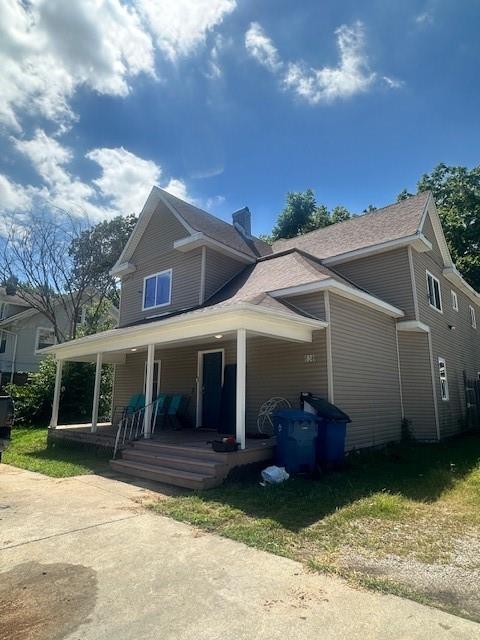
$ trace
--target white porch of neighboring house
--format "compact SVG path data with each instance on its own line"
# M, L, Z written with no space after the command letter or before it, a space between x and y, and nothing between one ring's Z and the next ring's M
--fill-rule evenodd
M240 303L235 305L198 310L164 318L139 325L116 329L54 346L44 351L54 354L57 361L57 372L50 429L57 429L61 397L62 371L64 361L90 361L96 363L96 370L90 432L101 437L109 430L105 424L99 428L98 410L102 364L113 363L117 365L114 383L114 404L119 395L121 384L119 372L133 384L127 388L134 392L145 391L145 407L143 417L143 442L150 440L149 452L155 449L158 454L172 453L179 457L182 448L191 454L193 448L202 446L202 457L214 464L224 464L227 458L236 465L256 461L254 450L259 450L258 460L265 459L265 444L261 445L261 441L247 441L247 374L249 346L261 341L273 341L280 352L282 344L297 345L312 343L315 335L325 335L326 322L297 314L267 309L248 303ZM196 388L191 390L190 411L194 427L202 427L201 353L222 352L222 375L226 364L225 353L236 366L235 397L235 435L240 450L234 454L216 454L205 447L208 434L199 435L196 428L175 433L175 442L169 442L165 433L156 433L152 440L152 403L159 381L153 378L161 372L162 388L168 388L169 393L186 391L174 387L175 367L182 368L182 357L187 364L183 365ZM145 463L143 477L157 478ZM85 427L62 427L61 431L85 431ZM164 366L163 357L170 358L168 366ZM137 445L138 449L145 450L145 445ZM207 482L198 487L213 486ZM295 394L305 389L295 389ZM270 456L274 447L270 444ZM245 462L240 462L243 453ZM122 466L120 459L116 466Z

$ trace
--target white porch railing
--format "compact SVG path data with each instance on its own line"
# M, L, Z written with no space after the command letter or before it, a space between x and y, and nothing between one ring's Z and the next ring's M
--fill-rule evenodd
M125 443L144 437L147 425L145 419L146 409L151 406L151 418L150 429L146 431L150 434L153 434L157 420L160 404L159 400L157 399L147 405L142 407L131 414L123 417L118 424L113 453L113 459L115 459L118 450L120 446L125 446Z

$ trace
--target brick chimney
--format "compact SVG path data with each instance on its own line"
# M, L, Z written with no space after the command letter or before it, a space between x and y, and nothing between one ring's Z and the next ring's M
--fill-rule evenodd
M241 209L236 211L232 214L233 226L243 235L248 238L252 237L251 236L251 214L247 206Z

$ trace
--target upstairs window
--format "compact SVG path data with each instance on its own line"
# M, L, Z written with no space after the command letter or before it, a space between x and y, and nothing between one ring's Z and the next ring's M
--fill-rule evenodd
M5 333L1 331L0 336L0 354L1 354L5 353L6 349L7 337Z
M476 315L474 307L470 305L469 308L470 312L471 326L475 329L477 328L476 319Z
M49 347L55 344L55 334L53 328L45 328L39 327L37 330L36 341L36 345L35 350L37 351L41 349Z
M172 274L172 270L169 269L144 278L143 299L143 310L170 305L171 301Z
M440 386L441 396L442 400L447 401L449 400L449 396L447 376L445 359L441 357L438 358L439 372Z
M441 292L440 287L440 283L438 279L429 272L427 270L426 274L427 278L427 290L428 298L430 306L437 310L437 311L442 312Z
M0 304L0 319L2 319L6 317L8 303L3 302L1 303Z
M87 310L85 306L81 306L81 307L77 309L75 319L77 327L78 326L84 325L86 320L86 312Z
M458 312L459 309L458 304L458 299L457 295L455 291L451 290L451 294L452 306L453 310L454 310Z

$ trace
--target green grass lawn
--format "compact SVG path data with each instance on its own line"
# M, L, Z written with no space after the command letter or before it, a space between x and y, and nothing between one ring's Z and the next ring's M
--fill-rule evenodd
M9 447L2 455L2 462L25 469L38 472L54 477L66 477L97 472L106 469L111 455L101 451L93 451L87 448L61 443L47 444L47 428L32 428L12 429L12 440Z
M362 570L364 559L396 558L417 568L452 562L453 547L462 536L480 536L480 435L469 435L446 443L428 445L414 444L392 446L381 452L350 455L346 471L328 474L318 479L292 478L282 485L262 487L259 483L259 474L254 474L242 482L230 481L213 490L165 498L148 505L157 512L264 550L301 561L313 569L336 573L356 583L395 593L405 594L457 611L462 608L422 590L417 592L412 582L385 578L385 574ZM465 615L480 618L480 612L462 611Z

